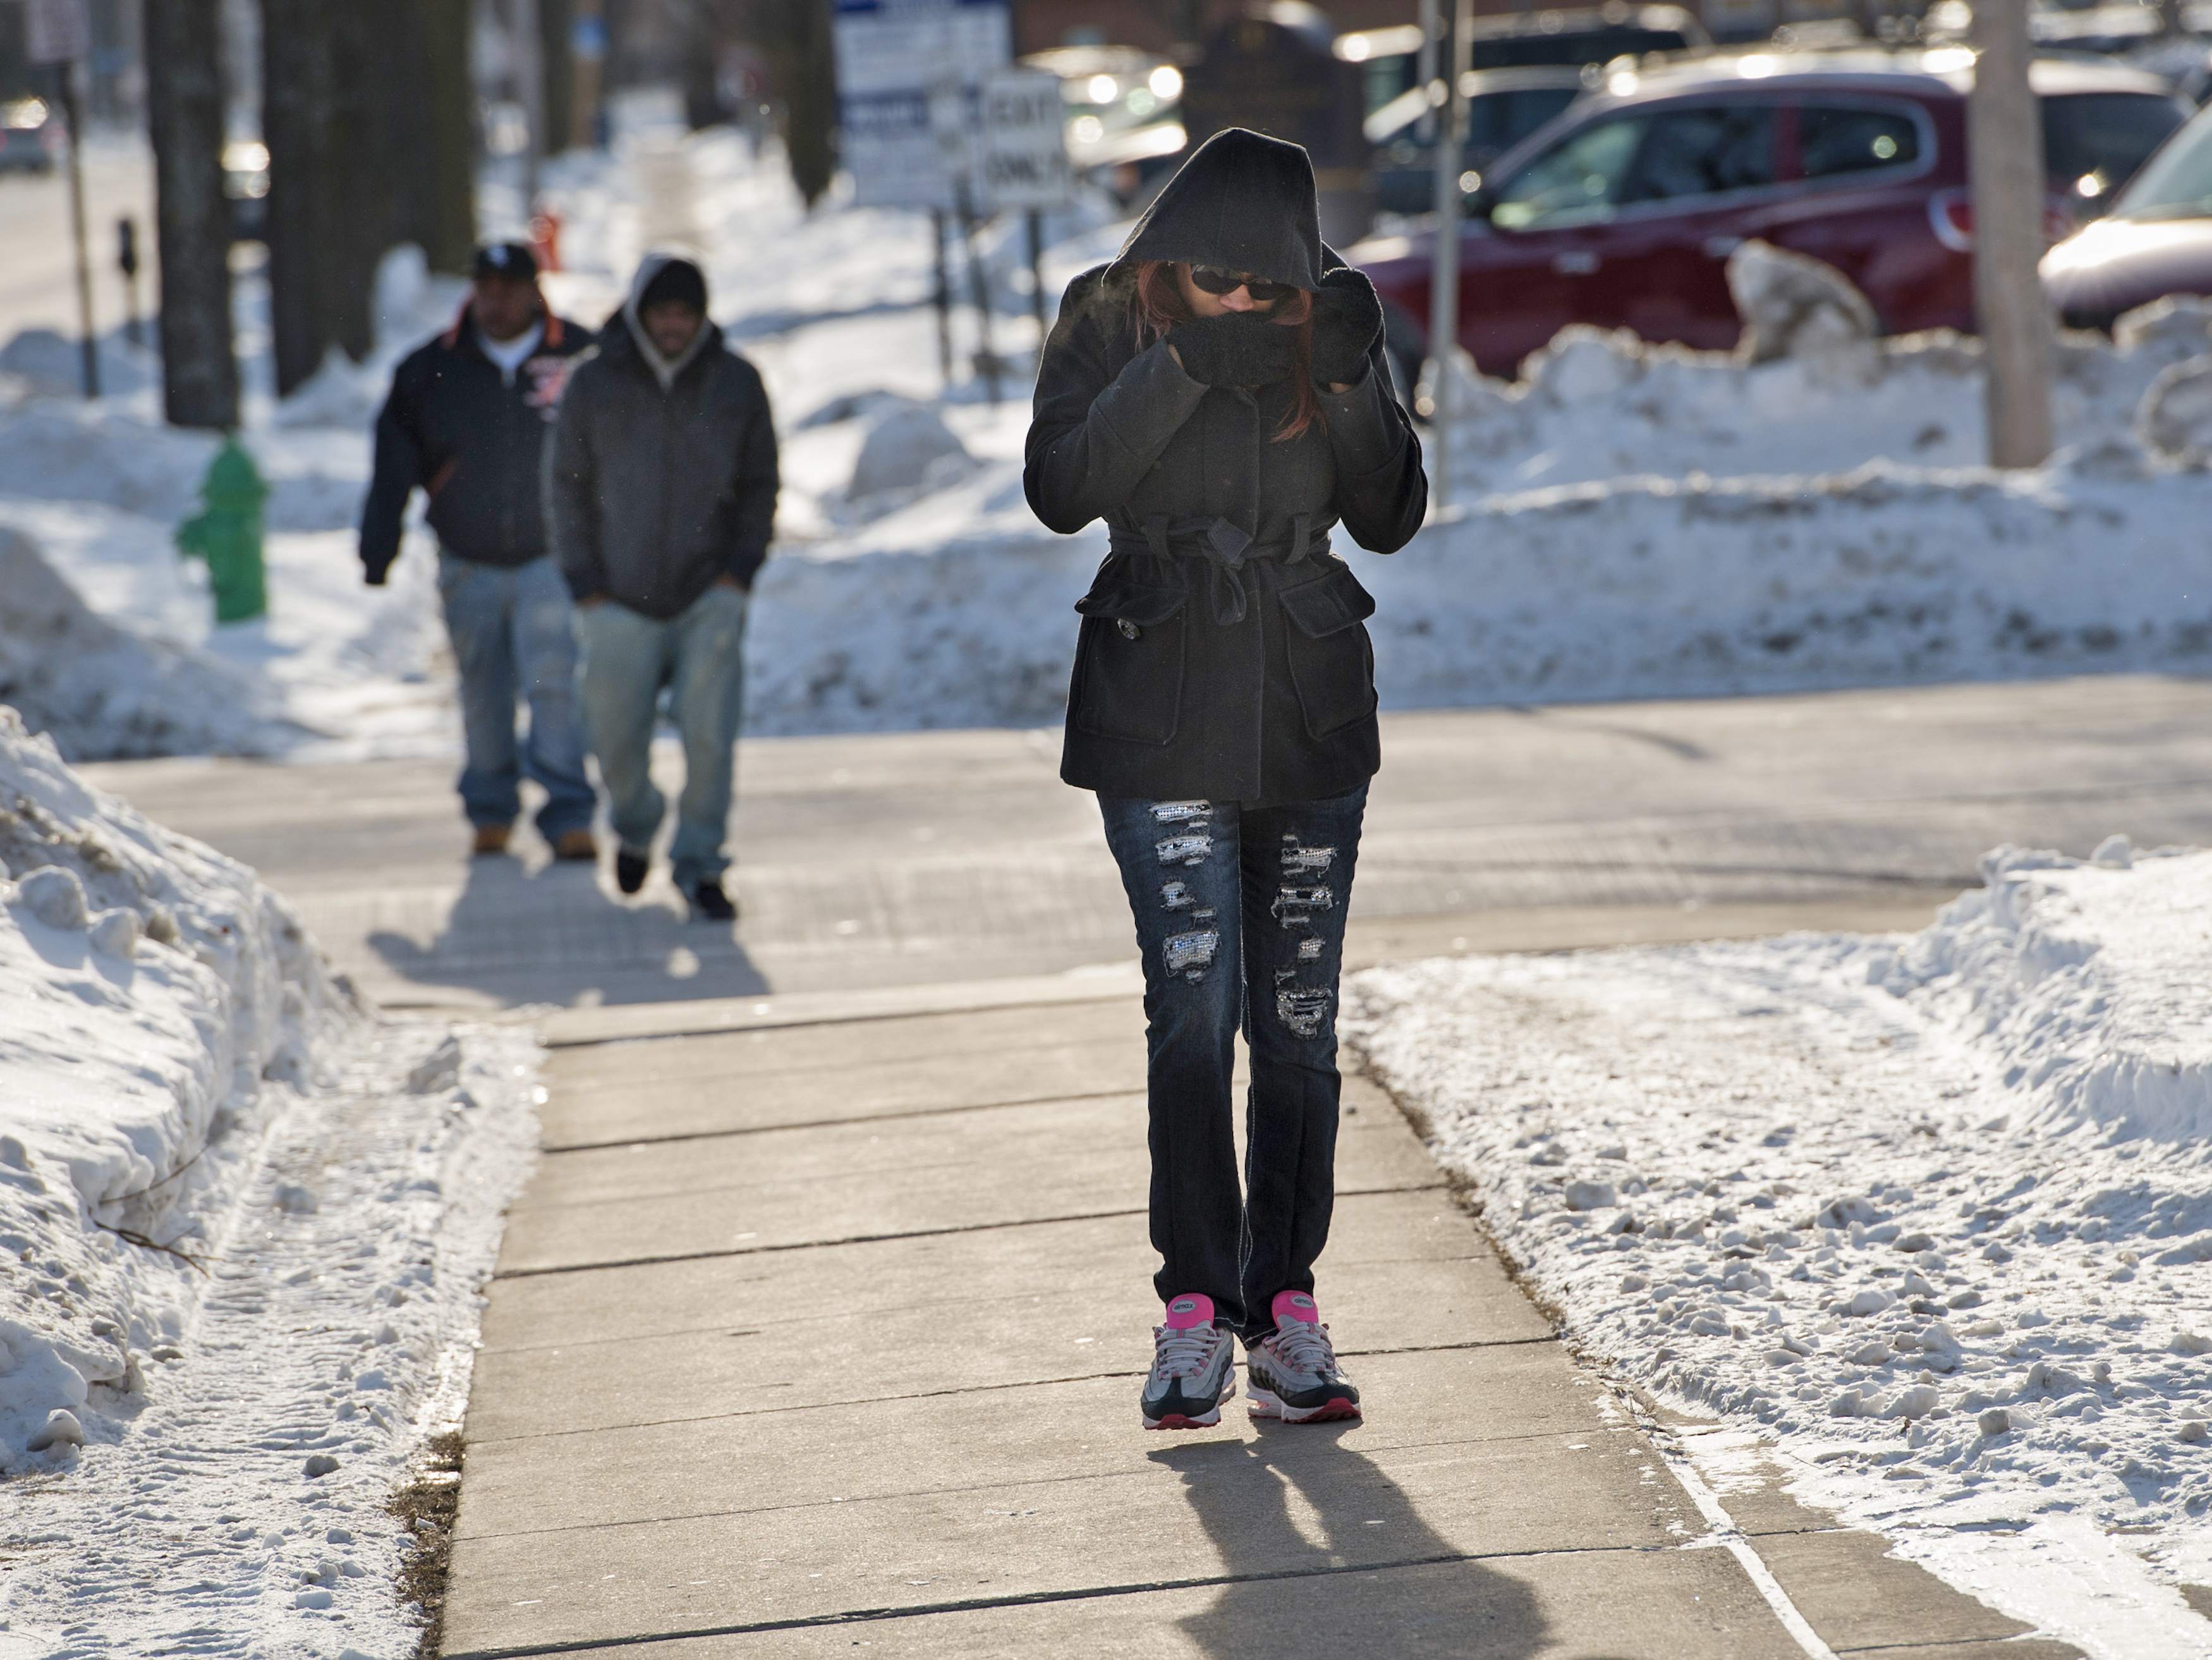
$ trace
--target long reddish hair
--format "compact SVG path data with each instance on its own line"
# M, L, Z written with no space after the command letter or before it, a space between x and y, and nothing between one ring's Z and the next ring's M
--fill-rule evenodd
M1324 418L1310 379L1313 298L1310 291L1297 290L1291 299L1279 302L1268 317L1271 323L1296 330L1293 405L1271 441L1284 441L1297 436ZM1166 334L1175 324L1193 320L1194 316L1182 294L1174 261L1140 261L1136 268L1133 301L1139 345L1146 345Z

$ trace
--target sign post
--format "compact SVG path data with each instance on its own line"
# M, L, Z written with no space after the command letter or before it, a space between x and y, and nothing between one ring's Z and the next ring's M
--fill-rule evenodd
M1439 513L1449 504L1450 423L1456 414L1452 390L1458 346L1459 281L1463 210L1460 179L1468 108L1465 82L1471 54L1473 0L1456 0L1446 73L1449 78L1436 152L1436 222L1431 283L1430 414L1436 441L1430 467L1431 502Z
M25 0L26 55L31 64L52 67L68 138L68 178L80 316L82 370L84 395L88 400L100 397L100 385L82 165L82 124L74 66L89 52L89 21L86 0Z
M978 199L975 149L981 78L1009 61L1012 35L1006 0L836 0L834 29L842 159L854 182L856 205L916 209L933 214L938 252L938 299L941 347L949 383L952 355L950 340L951 281L943 264L945 216L957 213L968 242L982 336L978 362L996 401L996 361L990 350L988 292L975 261L974 231Z

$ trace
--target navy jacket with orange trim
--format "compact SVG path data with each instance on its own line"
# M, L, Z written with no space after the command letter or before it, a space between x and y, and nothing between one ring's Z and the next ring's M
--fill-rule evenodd
M542 453L573 358L593 344L592 332L547 312L544 337L510 380L483 350L465 307L453 325L401 362L376 424L374 471L360 524L360 556L368 583L380 585L399 550L404 514L412 490L421 487L429 497L426 520L445 549L466 560L511 568L539 557L547 551L540 500Z

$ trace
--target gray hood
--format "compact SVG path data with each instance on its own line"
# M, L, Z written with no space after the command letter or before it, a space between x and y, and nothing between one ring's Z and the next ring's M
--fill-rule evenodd
M620 313L632 343L665 392L685 368L707 347L714 331L710 319L704 322L684 352L673 360L663 356L653 344L643 324L640 308L642 295L654 277L671 265L682 264L699 271L697 262L686 254L663 251L646 253L640 264ZM706 285L701 271L702 288Z

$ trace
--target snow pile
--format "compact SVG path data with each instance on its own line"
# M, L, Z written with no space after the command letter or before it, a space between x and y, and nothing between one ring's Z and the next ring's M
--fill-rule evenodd
M66 756L106 758L205 752L268 753L301 735L276 716L257 682L218 661L161 640L137 637L94 614L45 561L28 537L0 524L0 705L11 705L33 729L48 733Z
M1873 344L1880 335L1877 319L1867 298L1836 268L1824 261L1753 240L1738 246L1727 259L1726 276L1732 302L1744 325L1738 356L1753 365L1792 357L1849 361L1863 376L1877 363Z
M5 1651L71 1652L398 1653L410 1642L394 1589L402 1543L383 1505L422 1435L457 1417L500 1212L529 1158L533 1046L520 1035L372 1023L322 962L288 908L244 868L83 787L44 739L0 708L0 1244L13 1268L0 1315L0 1478L37 1481L38 1529L10 1535Z
M1980 465L1987 458L1979 341L1940 331L1853 346L1841 326L1815 340L1796 330L1793 354L1771 358L1647 344L1629 331L1572 325L1528 361L1517 384L1478 378L1461 397L1451 454L1459 491L1498 492L1654 475L1667 477L1816 477L1847 471L1873 459L1940 470ZM2212 350L2212 300L2177 295L2122 318L2112 340L2081 333L2062 337L2054 392L2054 418L2061 447L2089 448L2128 439L2145 394L2163 371ZM1754 340L1762 318L1779 330L1796 309L1828 314L1812 297L1759 266L1764 281L1753 295Z
M1681 1407L1718 1415L1772 1444L1805 1502L1891 1533L1902 1550L2003 1608L2112 1660L2203 1653L2207 1632L2172 1586L2212 1584L2212 1023L2204 989L2212 980L2212 853L2132 859L2117 840L2090 862L2001 849L1985 862L1986 884L1906 941L1800 936L1775 942L1428 964L1368 972L1347 985L1346 1035L1426 1127L1435 1152L1472 1186L1486 1224L1580 1345L1628 1380Z
M2058 855L2001 849L1984 859L1983 891L1966 894L1947 910L1941 924L1911 942L1881 980L1887 990L1923 1003L1982 1043L2035 1103L2038 1128L2057 1134L2081 1125L2109 1127L2116 1135L2212 1145L2212 942L2204 902L2212 899L2212 854L2154 855L2144 879L2124 878L2135 860L2125 836L2112 837L2084 866Z
M2202 665L2212 652L2212 583L2204 576L2199 527L2212 510L2212 477L2154 470L2130 449L2105 449L2022 474L1970 468L1934 471L1874 462L1850 474L1810 478L1633 478L1495 497L1436 526L1388 562L1348 555L1380 604L1370 620L1385 704L1413 707L1534 698L1566 700L1721 694Z

